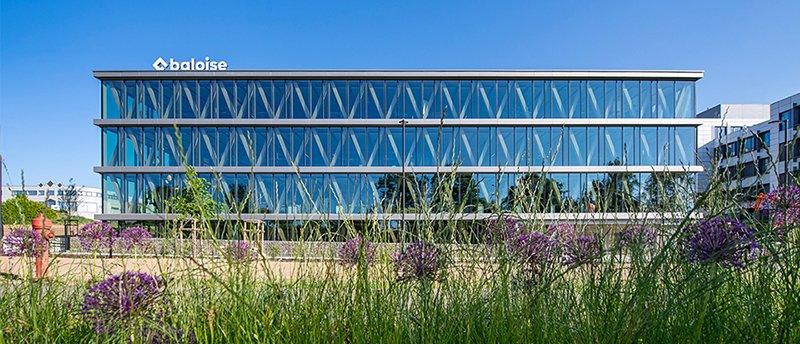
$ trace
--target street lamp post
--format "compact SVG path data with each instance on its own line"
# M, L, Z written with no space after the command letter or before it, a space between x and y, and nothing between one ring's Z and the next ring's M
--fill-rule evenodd
M401 153L401 178L402 182L401 195L401 205L402 209L401 216L401 230L404 236L405 230L405 206L406 184L406 175L405 171L406 159L406 154L405 150L406 146L406 126L407 122L404 118L398 122L402 125L401 134Z

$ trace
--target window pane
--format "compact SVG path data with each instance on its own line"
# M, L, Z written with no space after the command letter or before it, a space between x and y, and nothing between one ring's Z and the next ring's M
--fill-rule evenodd
M198 96L197 81L193 80L183 80L179 82L180 87L179 106L178 113L180 114L179 118L198 118Z
M573 80L574 81L569 81L569 109L568 118L579 118L584 117L581 111L580 100L581 102L581 96L582 82Z
M310 82L307 80L297 80L293 81L287 81L287 85L293 85L292 90L292 113L291 118L302 119L311 118L311 95Z
M328 155L329 148L328 147L328 128L309 128L311 135L311 140L309 149L311 153L309 162L310 166L329 166L330 162Z
M531 108L532 113L531 116L533 118L542 118L546 116L545 112L546 107L545 100L545 92L546 90L544 81L538 80L533 82L533 100Z
M624 118L637 118L640 116L639 101L639 97L640 93L639 88L639 81L623 81L622 84L622 93L623 115Z
M478 129L475 127L462 127L460 130L460 136L459 143L460 150L458 154L460 161L463 166L477 166L478 140Z
M156 136L156 128L152 127L142 127L143 139L142 143L143 153L142 157L143 159L142 166L160 166L160 148L159 141Z
M179 93L174 86L176 82L174 81L168 81L166 80L161 82L162 94L162 105L161 118L180 118L175 114L176 104L176 99L181 98L175 93ZM180 90L179 86L177 89Z
M532 146L532 165L536 165L549 166L551 163L550 156L551 158L551 134L550 127L533 127L533 134L531 146Z
M567 142L568 133L566 128L558 127L553 127L551 133L551 142L550 147L551 151L550 155L552 160L551 161L552 166L564 166L567 164L565 162L566 158L563 158L569 153L563 153L569 149L568 144L564 144Z
M328 98L329 102L329 112L330 118L335 119L348 118L347 87L347 81L343 80L334 80L329 82L329 94Z
M238 127L236 130L236 166L253 166L254 160L254 153L257 148L255 140L256 137L254 128Z
M568 81L560 80L551 81L551 85L550 89L551 95L551 118L567 118L567 112L568 100L569 92Z
M384 105L386 118L405 118L405 113L403 107L403 101L404 81L387 80L386 83L386 102ZM449 108L450 116L456 112L456 108L451 105Z
M478 162L478 166L496 166L496 140L495 136L496 128L479 127L478 139L480 143L479 147Z
M511 96L513 100L513 118L531 118L533 102L532 96L533 88L531 81L519 80L514 82L513 88Z
M510 107L512 105L513 101L510 100L509 95L509 81L503 80L497 81L496 93L495 114L493 118L510 118L513 111Z
M603 81L591 80L587 82L587 116L590 118L604 118L604 101L605 97Z
M197 104L196 106L198 110L197 117L200 118L214 118L218 117L219 109L227 105L226 103L218 104L218 98L222 97L223 92L228 98L227 93L228 91L232 92L232 90L224 89L218 92L217 88L224 88L222 83L233 83L229 81L220 81L200 80L198 83L198 88L199 94L196 100ZM230 118L230 114L223 116L222 118ZM231 112L226 109L225 111Z
M605 112L604 114L605 118L619 118L619 115L617 105L616 85L616 81L605 81Z
M120 156L118 147L119 137L119 128L113 127L108 127L103 129L103 147L104 151L103 158L103 166L119 166L119 156Z
M235 82L232 80L219 80L215 82L217 86L214 108L215 107L219 109L213 109L212 112L218 112L218 118L226 119L233 118L236 113L235 94ZM201 98L202 104L212 104L208 101L204 98L210 95L210 90L206 91L205 88L207 88L201 80L200 85Z
M274 116L272 92L272 81L257 81L254 83L255 89L255 118L263 119L264 118L273 118Z
M656 128L652 127L643 127L639 130L641 131L640 136L641 151L639 164L647 166L648 165L655 165L657 162L658 151L657 138L657 132Z
M529 134L530 128L526 127L518 127L514 129L514 150L515 152L513 165L518 166L525 166L530 164L529 160L528 144Z
M623 134L622 139L623 139L622 143L621 152L623 158L622 163L624 165L649 165L649 163L643 163L639 158L639 150L645 150L639 143L639 128L633 127L624 127L622 130Z
M125 111L123 114L124 118L139 118L139 111L140 99L137 93L138 85L139 81L125 81Z
M200 135L199 138L199 146L198 153L199 151L197 162L199 166L214 166L218 165L217 155L219 152L217 145L217 128L211 127L202 127L198 129Z
M592 166L599 165L599 148L598 150L599 142L599 136L600 128L596 127L588 127L587 130L586 156L586 164Z
M695 165L696 143L696 129L691 127L679 127L675 129L675 138L674 142L676 155L676 159L675 163L679 165Z
M640 110L641 114L640 118L654 118L656 114L654 110L655 108L655 104L652 100L655 96L655 92L653 92L652 87L653 82L647 81L642 81L640 85L641 89L640 100L641 98L641 106Z
M123 183L121 174L105 174L103 177L103 212L106 214L117 214L121 213L122 207Z
M141 128L135 127L124 128L125 135L124 140L124 148L125 146L124 154L124 158L125 166L139 166L141 157Z
M674 82L670 81L658 81L658 118L675 118L675 103L674 86Z
M161 174L144 174L142 177L142 195L141 204L142 212L150 214L159 213L163 213L163 194L162 196L163 187L161 184Z
M603 164L613 163L614 161L618 161L622 162L623 158L623 153L622 128L618 127L607 127L603 129L605 133L604 144L605 148L603 160L602 161Z
M676 82L676 111L675 117L680 118L693 118L695 113L694 112L695 105L694 104L694 82L685 81Z
M569 162L569 166L586 166L586 156L583 151L587 148L586 141L586 127L571 127L568 131Z
M514 159L515 155L514 148L514 143L513 128L509 127L499 127L497 130L497 150L498 148L497 157L498 161L497 162L499 166L515 166Z
M147 118L151 119L160 117L161 109L161 96L160 81L156 80L143 81L143 93L144 102L142 111L143 115L143 118Z
M663 127L659 127L657 130L658 145L657 164L660 165L666 165L674 163L674 152L670 148L670 139L673 135L673 128Z
M137 175L133 174L125 174L125 201L124 203L125 213L139 213L138 205L138 201L140 198L137 192L138 191L137 184Z
M367 101L367 114L366 118L377 119L384 117L383 107L385 96L385 86L383 80L374 80L367 83L368 88Z
M273 128L259 127L255 128L256 133L255 150L255 166L272 166L274 146L274 142Z
M122 81L111 80L103 81L102 112L102 118L111 119L117 119L121 118L122 100L124 89Z

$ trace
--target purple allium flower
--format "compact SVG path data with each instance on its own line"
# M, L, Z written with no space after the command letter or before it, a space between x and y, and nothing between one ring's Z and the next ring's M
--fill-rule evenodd
M577 238L571 239L565 244L563 262L565 265L569 265L591 261L600 257L601 253L601 248L599 243L593 236L578 236Z
M111 248L116 240L117 234L116 230L109 224L101 221L97 221L84 225L79 229L78 234L82 247L88 250L95 250L103 248Z
M515 218L507 216L503 216L498 218L492 218L485 228L486 242L489 247L499 246L507 249L511 249L514 242L519 235L523 233L523 225Z
M82 313L93 322L96 333L112 333L116 327L132 321L143 320L155 322L161 322L168 309L168 302L165 291L165 284L163 280L145 273L137 272L124 272L124 273L112 276L91 286L86 292L82 305Z
M247 263L257 258L257 253L251 246L247 241L237 241L237 242L229 244L226 249L226 253L229 258L234 262L239 263Z
M393 258L394 267L398 281L423 280L431 281L440 279L446 264L446 258L444 254L435 244L419 241L403 247Z
M117 240L122 248L128 251L135 249L144 249L150 246L152 238L151 234L147 230L140 227L129 227L120 232Z
M363 258L367 265L371 264L374 260L375 248L374 244L365 240L363 242L363 252L361 247L363 239L359 236L358 237L352 238L346 241L341 247L339 251L339 260L342 265L352 266L355 265Z
M724 267L734 266L742 268L745 262L755 256L758 246L752 231L741 222L730 218L717 217L705 220L697 224L684 229L685 236L681 244L683 256L691 263L716 263Z
M514 246L514 254L519 260L521 270L519 278L524 286L529 287L537 285L546 269L550 267L557 255L558 249L557 245L544 234L538 232L522 233L517 237Z
M766 197L765 201L763 205L763 209L770 211L772 214L773 225L778 229L778 236L782 237L792 228L800 226L800 187L793 185L789 186L781 186L769 192Z
M529 233L524 233L516 237L514 245L514 253L520 260L524 264L542 265L550 262L553 257L555 247L555 243L542 233L536 232Z
M553 241L561 245L564 245L575 238L576 234L575 228L569 223L560 222L558 223L554 223L549 226L545 234Z
M646 227L637 225L635 226L628 227L619 233L619 241L621 245L629 247L642 248L655 246L655 235L653 231Z
M33 230L20 229L16 229L7 234L2 240L2 255L7 256L35 256L38 252L44 248L45 243L41 235L37 232Z

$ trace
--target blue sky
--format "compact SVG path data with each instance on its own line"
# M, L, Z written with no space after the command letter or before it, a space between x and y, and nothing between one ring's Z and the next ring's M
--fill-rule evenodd
M707 74L697 85L698 111L719 103L769 103L800 91L800 1L442 1L361 1L184 1L0 1L0 148L11 175L4 174L3 183L19 183L20 169L25 171L26 185L49 181L65 182L72 176L78 184L100 187L100 177L91 171L100 161L100 130L91 124L100 111L99 82L91 77L92 70L147 70L157 56L181 58L205 57L228 60L231 69L701 69Z

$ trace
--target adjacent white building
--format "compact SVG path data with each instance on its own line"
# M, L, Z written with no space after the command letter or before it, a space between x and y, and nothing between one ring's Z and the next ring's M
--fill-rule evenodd
M3 186L2 195L2 201L4 202L20 194L25 194L30 200L41 203L46 204L51 208L58 211L65 210L66 206L63 196L65 192L68 192L68 187L63 185L43 186L29 186ZM101 213L102 207L101 189L90 187L76 187L77 195L77 208L75 215L84 217L94 219L97 214Z
M770 104L718 105L698 114L697 118L707 118L710 124L698 132L700 149L698 157L706 172L698 178L698 191L702 192L708 185L709 176L716 174L724 175L728 182L727 188L738 189L748 195L755 196L762 192L766 192L794 179L790 175L788 179L785 171L790 171L792 175L798 170L798 159L800 155L800 145L791 143L797 143L798 128L800 124L800 93Z

